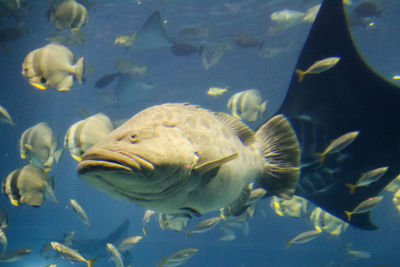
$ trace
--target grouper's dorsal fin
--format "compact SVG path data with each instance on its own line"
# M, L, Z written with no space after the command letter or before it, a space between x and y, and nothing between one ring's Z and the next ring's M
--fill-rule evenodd
M238 153L233 153L231 154L223 157L216 160L206 162L194 167L193 171L198 175L202 176L202 175L206 174L206 173L218 168L224 164L238 157Z
M246 125L238 119L226 113L220 112L216 112L215 115L231 129L234 134L238 136L243 143L248 146L249 146L255 142L255 133Z
M282 115L276 115L258 129L256 133L256 138L265 159L264 168L264 174L259 182L265 189L274 194L284 197L290 197L293 195L300 173L300 147L295 133L287 119Z

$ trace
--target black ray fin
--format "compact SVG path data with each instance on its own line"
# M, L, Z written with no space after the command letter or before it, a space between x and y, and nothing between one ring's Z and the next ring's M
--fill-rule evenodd
M133 48L142 49L155 49L168 46L169 47L171 43L163 24L160 13L159 11L154 11L146 21L140 30L137 34L135 39L132 45Z
M293 121L296 117L309 117L316 126L324 133L326 140L332 140L348 132L356 130L360 131L359 137L343 152L350 154L350 158L341 162L338 167L339 171L335 174L331 184L321 189L317 186L309 186L314 180L307 179L307 175L313 172L314 168L304 169L295 193L303 196L329 212L346 221L345 211L351 211L361 202L380 193L383 189L400 171L400 155L399 150L400 138L398 131L400 124L398 117L400 98L400 89L382 78L369 67L362 58L354 44L344 14L342 0L325 0L322 5L299 57L296 69L305 70L316 61L329 57L336 56L341 58L339 63L330 70L317 74L306 75L303 81L299 84L297 75L293 74L286 98L277 113L283 114ZM358 188L351 195L345 184L355 182L363 172L381 166L389 166L387 173L378 181L366 187ZM363 229L371 230L377 227L370 221L370 213L356 214L351 219L350 224ZM321 146L317 152L321 152L325 148Z

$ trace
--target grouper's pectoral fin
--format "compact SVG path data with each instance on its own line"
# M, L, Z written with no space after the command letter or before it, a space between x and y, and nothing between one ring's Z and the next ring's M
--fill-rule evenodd
M276 115L258 129L256 133L256 138L259 144L265 160L264 165L264 175L257 182L269 192L281 196L279 197L289 198L293 195L300 173L300 147L295 133L287 119L282 115Z
M366 199L378 195L382 190L400 171L399 137L400 122L398 115L400 99L400 89L383 78L367 65L353 42L343 8L342 0L324 0L300 54L295 69L304 69L319 60L334 56L341 58L340 63L330 70L316 75L311 76L299 83L297 75L293 74L286 97L278 113L283 114L291 120L297 117L306 117L311 118L313 123L325 136L327 140L332 140L338 136L356 129L361 132L356 141L344 152L351 154L351 160L345 160L336 167L340 168L340 172L333 175L332 179L327 175L320 176L313 168L303 169L295 193L306 198L330 213L348 222L345 211L351 211L361 202ZM363 187L351 194L345 184L350 183L354 184L363 172L372 166L389 166L387 173L377 181L367 187ZM370 219L370 211L360 214L353 214L349 223L354 226L364 229L377 229ZM301 127L295 127L296 132L301 133ZM326 168L329 163L325 162L322 167Z
M206 162L194 167L193 170L194 174L202 177L202 183L206 183L215 175L219 168L219 167L228 162L237 158L238 157L238 153L233 153L229 155L216 160Z

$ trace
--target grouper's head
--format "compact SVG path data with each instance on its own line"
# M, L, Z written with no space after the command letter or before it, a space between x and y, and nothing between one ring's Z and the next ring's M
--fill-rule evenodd
M160 202L166 199L174 198L176 193L187 183L188 177L197 159L197 154L190 140L181 129L172 125L161 123L144 128L133 125L135 121L130 120L112 132L106 137L88 150L83 156L78 166L78 173L85 181L101 190L111 194L119 198L131 200L148 207L147 203Z

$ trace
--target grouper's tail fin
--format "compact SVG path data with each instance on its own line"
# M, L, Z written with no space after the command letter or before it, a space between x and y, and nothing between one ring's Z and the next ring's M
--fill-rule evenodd
M260 179L259 184L271 193L278 195L282 197L289 198L293 195L300 173L300 147L295 133L287 119L282 115L276 115L258 129L256 133L256 139L264 156L265 161L264 166L264 174Z

